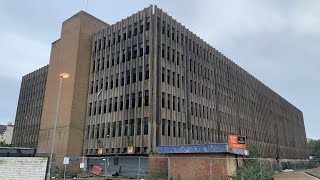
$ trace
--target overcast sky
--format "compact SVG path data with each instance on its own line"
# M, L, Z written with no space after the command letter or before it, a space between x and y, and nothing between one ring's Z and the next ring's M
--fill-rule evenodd
M108 23L112 24L152 4L156 4L162 9L180 22L193 32L210 44L301 110L304 115L307 137L314 138L320 138L320 58L320 0L314 0L268 0L227 0L223 1L207 0L148 0L89 0L87 12ZM62 22L79 11L86 9L86 0L56 0L52 1L34 0L16 0L14 1L2 1L0 7L0 80L1 84L0 93L0 124L7 124L7 122L14 122L22 76L49 63L51 43L59 38Z

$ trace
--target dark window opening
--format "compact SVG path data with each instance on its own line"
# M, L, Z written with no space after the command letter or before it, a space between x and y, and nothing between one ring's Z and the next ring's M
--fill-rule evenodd
M92 125L91 135L91 139L94 139L94 133L95 125Z
M127 70L127 80L126 78L127 82L126 84L130 84L130 70Z
M137 121L137 131L136 135L141 135L141 118L138 118Z
M134 31L133 36L136 36L137 34L137 23L134 23Z
M148 117L145 117L144 120L144 135L147 135L148 133Z
M88 111L90 117L91 115L92 107L92 103L90 103L89 106L89 113Z
M142 81L142 71L143 67L141 65L139 68L139 76L138 74L139 78L138 76L139 81Z
M145 95L144 99L144 103L146 103L143 105L148 106L149 106L149 91L147 90L145 90L145 94L143 95Z
M170 105L171 107L170 102L171 95L169 94L168 93L168 97L167 102L168 100L167 108L170 109Z
M148 80L149 78L149 64L145 65L145 80Z
M97 102L94 102L93 115L96 115L96 108Z
M119 98L115 97L114 100L114 111L117 111L117 106L118 108L117 103L117 99Z
M143 26L143 21L141 19L140 21L139 25L140 23L140 28L138 29L140 29L139 33L143 33L143 29L144 31Z
M165 58L165 44L162 44L162 58Z
M113 87L113 75L111 75L110 82L110 89L114 88Z
M123 110L123 102L124 104L123 100L123 96L120 96L120 111Z
M102 102L103 101L99 101L98 110L98 114L101 114L102 106L101 108Z
M124 136L127 136L128 134L128 120L125 120L124 129Z
M182 123L178 122L178 137L181 137L181 124Z
M172 85L175 86L175 72L172 72Z
M146 17L146 30L147 32L150 28L150 17Z
M105 58L103 56L102 61L101 65L102 63L101 67L101 70L105 69L104 68L104 66Z
M135 67L132 71L132 83L135 83L136 81L136 71Z
M165 93L162 93L162 102L161 105L162 103L162 108L165 108Z
M121 72L121 86L124 86L124 72Z
M126 109L129 109L129 94L126 94Z
M132 93L131 96L131 108L135 108L135 93Z
M102 128L101 134L101 138L104 138L105 130L105 123L103 123Z
M170 70L167 70L167 84L170 84Z
M133 48L133 58L134 60L137 56L137 45L134 45Z
M130 25L129 28L128 34L128 38L131 38L132 34L132 25Z
M134 134L134 119L131 119L130 122L130 136L133 136Z
M127 36L126 31L124 28L123 32L124 30L123 36L123 40L126 40L127 37L126 34Z
M162 82L165 82L165 68L162 68Z
M125 59L126 53L124 48L122 51L122 63L126 62L125 61Z
M142 94L141 90L138 94L138 107L141 107L142 105Z
M177 97L173 96L173 111L177 110L176 109L176 105L175 107L176 103L176 98Z
M162 134L164 137L165 133L165 119L162 119Z
M93 94L94 85L94 81L91 81L90 90L90 94Z
M112 98L109 98L109 108L108 112L110 113L112 110Z
M173 137L176 137L176 121L173 121Z
M113 122L112 125L112 137L115 137L116 129L116 122Z
M143 43L140 43L139 46L139 57L143 56Z
M120 53L121 52L117 51L116 62L118 65L120 62Z
M168 136L171 136L171 120L168 120Z
M121 137L122 129L122 123L123 122L119 121L118 130L118 136Z
M178 107L178 112L180 112L180 98L178 98L178 102L177 109Z
M98 85L99 87L98 80L96 80L96 84L95 91L97 93L99 89L99 88Z
M96 135L96 139L99 139L99 136L100 124L97 124L97 128L96 126L97 130Z
M127 52L127 60L128 62L131 58L131 47L128 47Z
M115 82L115 87L118 87L119 83L119 74L116 74L116 75L115 79L116 77Z
M107 111L107 100L105 98L104 102L103 113L106 113Z
M146 45L146 46L145 50L146 48L145 53L146 55L149 54L150 50L149 49L149 41L147 39L145 43Z

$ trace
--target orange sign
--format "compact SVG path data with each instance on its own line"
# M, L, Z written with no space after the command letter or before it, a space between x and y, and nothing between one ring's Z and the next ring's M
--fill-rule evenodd
M228 141L229 141L228 144L229 148L235 148L242 149L246 149L246 138L247 137L243 136L230 135Z

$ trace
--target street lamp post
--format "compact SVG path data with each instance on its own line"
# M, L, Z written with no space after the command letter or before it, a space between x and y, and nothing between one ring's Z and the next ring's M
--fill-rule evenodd
M60 80L58 93L58 97L56 107L56 114L54 124L54 126L52 140L50 155L48 171L47 172L47 180L50 180L51 178L51 168L53 152L55 137L56 129L58 118L58 114L60 99L61 89L62 85L62 81L65 77L65 79L69 77L69 74L65 73L61 73L60 76Z

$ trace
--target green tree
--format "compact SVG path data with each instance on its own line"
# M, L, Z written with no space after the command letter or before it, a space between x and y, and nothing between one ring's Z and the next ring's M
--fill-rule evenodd
M310 157L311 156L315 156L320 158L320 140L312 140L308 142L308 147Z
M4 139L2 142L0 139L0 147L12 147L12 145L11 144L7 144Z

